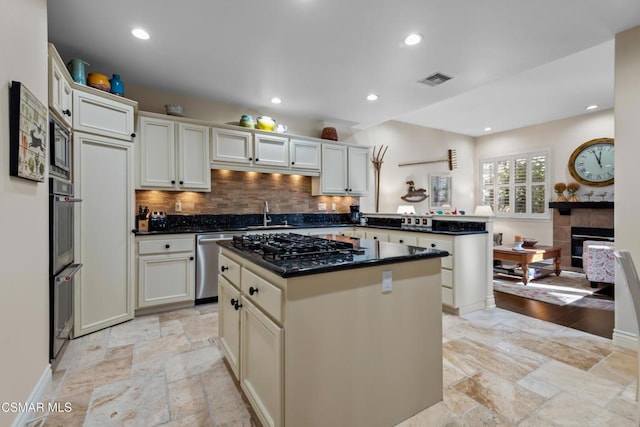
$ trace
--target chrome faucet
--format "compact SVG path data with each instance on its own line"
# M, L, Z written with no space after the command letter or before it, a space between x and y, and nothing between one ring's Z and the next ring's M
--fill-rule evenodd
M268 203L265 199L263 207L263 226L265 226L265 227L272 221L270 217L267 215L269 212L269 208Z

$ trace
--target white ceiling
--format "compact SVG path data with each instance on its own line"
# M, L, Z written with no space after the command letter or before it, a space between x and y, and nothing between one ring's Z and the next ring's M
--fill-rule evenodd
M239 1L191 0L184 2L169 0L121 0L99 1L49 0L49 37L65 60L81 58L89 62L88 72L120 73L125 84L152 87L270 112L275 118L279 113L364 128L392 119L473 136L483 135L488 125L496 132L587 113L584 106L598 103L601 109L613 107L614 34L640 24L640 0L518 0L276 0L243 0ZM437 71L455 77L438 87L429 87L416 82ZM423 43L410 47L401 45L403 37L411 31L424 34ZM140 26L152 35L148 42L132 38L130 29ZM379 95L378 101L370 102L364 98L371 92ZM277 107L269 102L274 95L284 99Z

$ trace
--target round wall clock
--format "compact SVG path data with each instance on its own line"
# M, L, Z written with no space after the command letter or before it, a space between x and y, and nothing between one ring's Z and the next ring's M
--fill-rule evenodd
M584 143L575 149L571 155L568 164L569 170L572 176L579 182L585 185L592 186L606 186L614 184L614 139L610 138L597 138Z

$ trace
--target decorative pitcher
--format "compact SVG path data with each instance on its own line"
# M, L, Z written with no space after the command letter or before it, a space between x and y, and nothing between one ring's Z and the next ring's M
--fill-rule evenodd
M80 84L85 85L87 84L85 70L85 66L88 66L89 64L83 60L79 59L72 59L67 65L68 70L71 74L73 81Z
M120 78L120 74L113 74L112 77L109 81L111 85L110 92L110 93L121 96L124 96L124 84Z

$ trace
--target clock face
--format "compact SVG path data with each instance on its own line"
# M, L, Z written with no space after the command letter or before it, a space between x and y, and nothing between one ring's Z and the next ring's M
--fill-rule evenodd
M578 181L583 184L593 186L601 186L612 185L614 182L614 146L613 139L609 138L599 138L587 142L578 147L571 156L569 162L569 169L572 176Z

